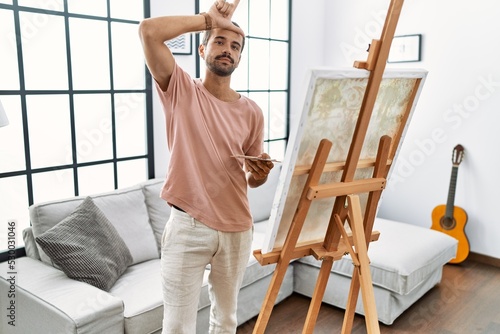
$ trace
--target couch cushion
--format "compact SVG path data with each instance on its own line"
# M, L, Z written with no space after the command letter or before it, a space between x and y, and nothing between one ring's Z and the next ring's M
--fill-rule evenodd
M149 223L149 219L143 193L139 186L135 186L102 194L91 196L97 206L106 216L122 238L130 251L134 264L159 257L159 256L153 231ZM82 203L85 197L73 197L73 198L37 204L31 206L29 210L33 233L35 237L39 236L67 217L78 205ZM49 264L52 264L49 258L39 246L38 248L41 260Z
M123 312L125 327L124 332L132 334L137 333L152 333L162 328L163 310L163 298L161 281L160 262L159 258L134 265L129 267L110 290L110 294L122 300L124 305L124 312Z
M101 211L88 196L67 218L36 238L37 242L56 265L70 278L90 284L107 292L132 262L132 257L126 245L113 226Z
M374 230L380 231L380 237L378 241L370 243L368 253L373 284L405 296L418 286L430 275L456 256L457 240L443 233L413 225L377 218L374 225ZM340 260L334 262L332 272L352 278L353 264L348 254ZM319 267L322 263L311 257L307 257L298 261Z
M258 222L269 219L271 210L276 192L277 187L281 171L281 165L276 165L275 166L271 171L266 182L259 187L255 188L248 188L248 196L250 208L253 218L254 222Z
M171 209L165 200L160 197L161 190L164 183L164 179L156 179L148 180L142 184L142 188L145 198L145 200L150 219L150 223L154 233L157 244L158 251L160 254L162 235L166 224L169 218Z

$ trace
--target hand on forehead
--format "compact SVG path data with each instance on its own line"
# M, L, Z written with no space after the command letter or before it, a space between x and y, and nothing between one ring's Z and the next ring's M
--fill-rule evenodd
M210 16L214 21L214 28L220 28L230 30L235 32L245 37L244 31L239 27L233 24L232 17L236 9L239 4L240 0L234 0L233 2L229 2L222 0L216 0L210 8L208 12Z

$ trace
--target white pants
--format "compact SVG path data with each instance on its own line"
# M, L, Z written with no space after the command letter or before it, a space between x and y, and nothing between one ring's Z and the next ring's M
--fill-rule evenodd
M220 333L231 334L236 333L237 321L236 315L237 303L237 297L251 250L253 229L236 233L215 231L183 212L172 208L170 218L165 228L162 239L161 262L164 307L163 334L196 334L196 321L200 292L204 273L209 263L211 268L208 281L211 304L210 317L210 334Z

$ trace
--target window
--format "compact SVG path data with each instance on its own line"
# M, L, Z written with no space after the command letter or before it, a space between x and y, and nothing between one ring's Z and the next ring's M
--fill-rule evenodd
M154 176L153 140L151 128L152 117L150 77L145 67L138 34L138 23L149 14L149 2L140 0L92 0L80 1L0 0L1 59L0 64L0 100L6 111L10 124L0 130L0 252L7 250L8 220L17 220L17 246L22 246L21 231L29 225L28 208L31 204L74 196L82 196L130 186Z
M242 94L246 95L257 103L263 111L265 119L265 150L274 158L282 160L284 156L289 133L289 84L290 62L290 32L291 0L241 0L232 18L246 33L246 42L241 61L239 66L232 77L232 87ZM206 11L212 5L214 1L199 0L197 12ZM204 63L200 63L198 75L204 72ZM197 35L196 45L200 45L200 36Z

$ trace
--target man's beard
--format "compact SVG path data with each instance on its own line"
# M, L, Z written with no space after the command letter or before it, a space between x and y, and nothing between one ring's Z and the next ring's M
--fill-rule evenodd
M209 70L218 75L224 77L230 76L234 71L236 68L234 65L234 60L229 56L225 55L221 55L214 58L207 58L206 65ZM232 66L229 67L225 66L218 65L217 60L223 57L230 58Z

